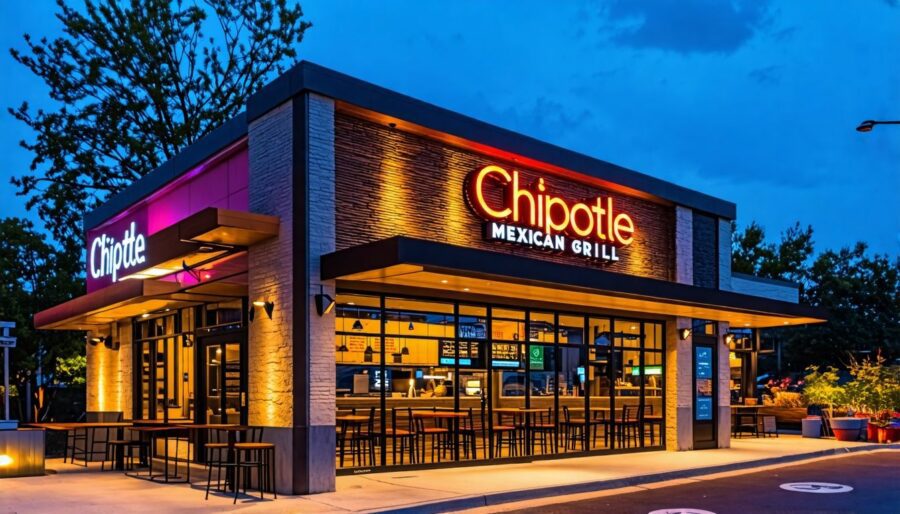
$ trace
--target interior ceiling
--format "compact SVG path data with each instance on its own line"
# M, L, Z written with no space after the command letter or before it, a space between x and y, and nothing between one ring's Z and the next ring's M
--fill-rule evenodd
M823 322L819 319L794 317L768 313L737 311L715 306L687 304L652 298L640 298L516 283L502 280L470 277L430 270L421 266L403 264L341 277L338 280L426 289L469 295L479 295L537 302L571 305L576 307L632 312L652 315L684 317L728 322L732 327L743 327L758 328Z

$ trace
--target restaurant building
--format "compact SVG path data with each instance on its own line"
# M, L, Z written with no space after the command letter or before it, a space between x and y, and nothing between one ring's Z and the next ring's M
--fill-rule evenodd
M730 446L730 404L754 395L756 328L821 322L822 312L799 304L797 286L731 273L732 203L466 117L304 61L249 98L245 111L85 216L87 294L35 315L36 328L87 331L87 407L94 417L121 412L125 419L205 423L238 423L264 427L264 439L276 443L280 492L309 493L334 490L336 474L372 472L403 466L426 467L564 457L595 452L704 449Z

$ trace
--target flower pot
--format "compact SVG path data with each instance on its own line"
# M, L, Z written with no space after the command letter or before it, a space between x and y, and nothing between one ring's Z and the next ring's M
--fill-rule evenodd
M822 420L820 416L809 416L801 420L802 432L802 437L811 438L817 438L821 437L822 424Z
M879 429L878 425L871 423L867 423L867 441L874 442L878 441L878 429Z
M891 443L900 440L900 426L892 425L887 427L879 427L878 432L878 443Z
M854 441L858 439L860 434L861 428L858 418L850 417L836 417L831 419L831 428L834 433L836 439L840 441Z

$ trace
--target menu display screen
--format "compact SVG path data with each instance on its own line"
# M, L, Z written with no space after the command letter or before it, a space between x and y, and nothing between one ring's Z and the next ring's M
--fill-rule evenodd
M713 396L712 347L697 346L695 349L695 401L696 405L695 414L695 419L699 421L707 421L712 420L713 412Z

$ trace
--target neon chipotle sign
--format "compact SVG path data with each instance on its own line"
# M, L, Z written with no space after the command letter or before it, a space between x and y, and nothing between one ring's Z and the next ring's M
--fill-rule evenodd
M629 246L634 241L635 225L630 215L617 211L612 197L599 196L585 201L573 201L553 194L544 178L539 178L530 185L523 184L519 172L515 170L509 171L499 166L489 165L471 173L466 180L466 195L470 207L486 221L484 234L487 239L501 241L580 256L585 258L613 262L619 260L618 249ZM497 194L498 187L502 194Z
M126 223L124 231L118 232L114 226L89 236L88 247L88 269L89 277L95 281L117 282L122 275L128 275L127 271L138 266L146 261L146 236L139 231L139 227L136 221L131 220ZM122 225L117 224L120 230Z

